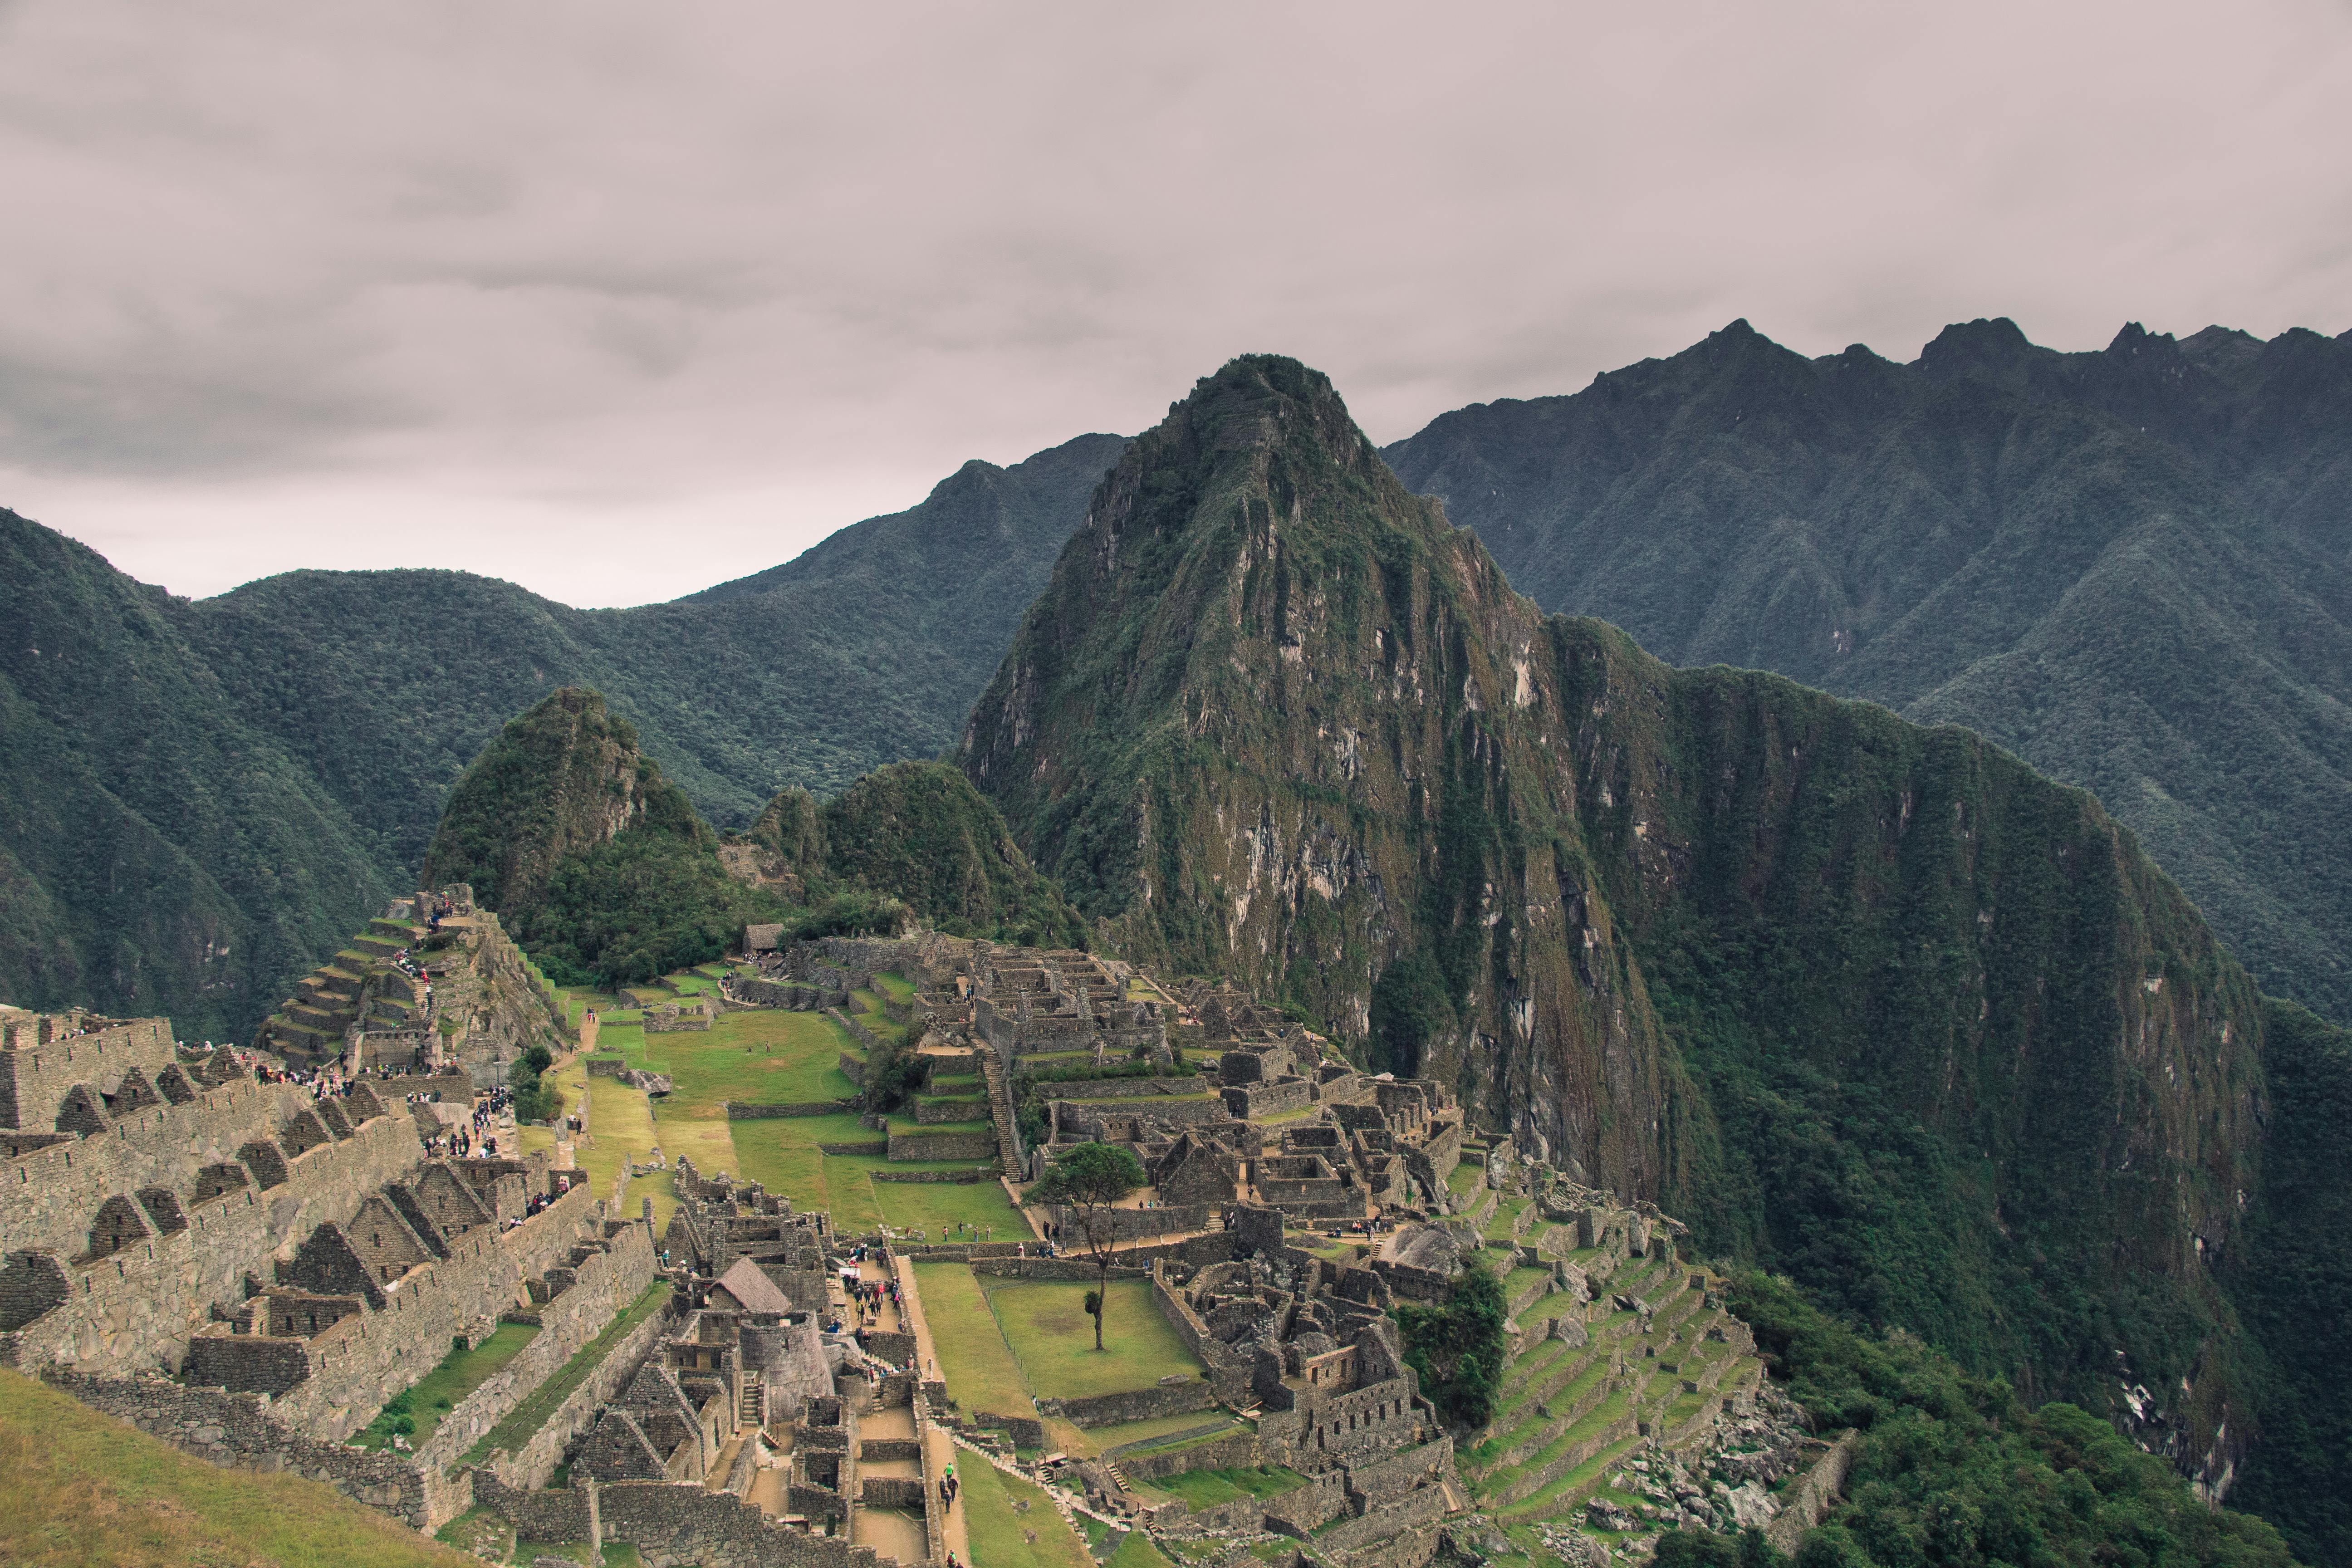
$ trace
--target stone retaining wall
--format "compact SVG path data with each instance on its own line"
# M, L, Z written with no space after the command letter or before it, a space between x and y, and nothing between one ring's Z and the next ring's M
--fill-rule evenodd
M1095 1262L1086 1258L1021 1258L1001 1256L974 1259L971 1268L975 1274L1019 1279L1096 1282L1102 1275ZM1114 1264L1108 1272L1112 1281L1147 1278L1148 1269L1139 1264Z
M184 1204L184 1228L137 1241L110 1255L85 1261L86 1228L56 1258L68 1286L60 1303L11 1335L0 1336L6 1358L25 1366L54 1363L100 1374L126 1375L157 1366L180 1367L191 1336L208 1324L212 1307L240 1303L247 1272L324 1224L348 1221L382 1186L406 1174L422 1154L414 1121L387 1113L285 1162L286 1181L267 1190L250 1184L203 1204ZM20 1179L9 1187L10 1203L40 1201L28 1167L54 1157L60 1178L72 1204L85 1200L84 1170L111 1170L110 1161L129 1160L133 1132L120 1131L31 1152L15 1162ZM186 1140L203 1155L220 1152L224 1162L238 1158L237 1146L215 1146L201 1121L182 1125L194 1102L147 1131L158 1139ZM246 1085L230 1131L242 1130L251 1110L268 1120L281 1105L277 1087ZM37 1217L32 1227L44 1236L62 1226L62 1209L46 1226ZM103 1196L89 1201L78 1224L88 1227ZM19 1215L12 1210L7 1229L15 1241ZM9 1251L47 1250L20 1244Z
M906 1172L877 1171L870 1173L871 1180L885 1183L915 1184L973 1184L996 1179L992 1168L975 1167L969 1170Z
M998 1153L997 1137L992 1130L987 1131L889 1133L886 1156L892 1161L939 1163L960 1161L995 1161Z
M1805 1532L1818 1524L1834 1506L1850 1476L1858 1453L1860 1433L1850 1430L1843 1434L1794 1484L1785 1489L1780 1496L1781 1510L1768 1525L1765 1532L1767 1541L1781 1552L1793 1554Z
M363 1450L307 1437L269 1416L266 1395L181 1386L152 1373L128 1378L100 1377L61 1369L48 1369L44 1379L88 1405L201 1458L226 1468L266 1473L291 1473L328 1485L355 1500L428 1532L470 1506L474 1493L465 1471L447 1479L437 1468L421 1468L414 1456Z
M990 1103L982 1097L918 1100L915 1106L915 1119L919 1125L949 1124L989 1120Z
M616 1397L665 1332L676 1325L668 1311L657 1311L648 1316L609 1349L604 1357L516 1453L493 1449L486 1468L504 1485L531 1491L546 1486L573 1440L593 1426L602 1406Z
M726 1117L730 1121L771 1119L813 1117L854 1112L858 1110L858 1101L853 1098L816 1102L752 1103L731 1101L725 1102Z
M641 1224L621 1227L607 1242L608 1251L583 1259L572 1288L535 1309L541 1331L520 1352L444 1415L432 1438L417 1452L418 1463L449 1468L526 1396L552 1376L641 1296L656 1277L656 1262L649 1230Z
M1040 1409L1045 1415L1064 1417L1082 1430L1214 1408L1218 1402L1210 1381L1196 1378L1186 1382L1080 1398L1040 1401Z

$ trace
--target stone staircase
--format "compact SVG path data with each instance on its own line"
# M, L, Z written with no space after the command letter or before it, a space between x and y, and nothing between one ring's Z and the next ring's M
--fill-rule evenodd
M310 1066L336 1056L352 1025L363 1018L373 1026L391 1028L412 1026L422 1017L410 999L383 983L394 955L425 937L425 928L404 921L379 918L333 958L296 983L293 994L262 1026L255 1044L297 1066Z
M766 1418L765 1382L763 1374L748 1379L742 1387L739 1406L739 1426L747 1429L763 1426Z

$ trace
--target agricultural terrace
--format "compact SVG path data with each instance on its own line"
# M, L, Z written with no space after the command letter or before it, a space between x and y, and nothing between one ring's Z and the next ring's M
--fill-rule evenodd
M674 1092L657 1100L613 1078L590 1076L586 1053L572 1057L550 1074L570 1109L586 1108L587 1134L575 1144L575 1159L601 1194L614 1191L625 1165L646 1166L658 1148L667 1166L683 1154L706 1174L723 1171L785 1195L799 1208L830 1210L837 1226L853 1234L887 1228L932 1238L985 1228L1001 1239L1031 1235L987 1162L921 1163L887 1159L887 1134L858 1127L856 1112L728 1121L727 1102L812 1104L855 1099L858 1089L840 1066L845 1057L862 1065L866 1052L855 1037L824 1013L757 1010L722 1012L709 1029L646 1034L642 1004L657 995L681 997L714 990L726 967L713 963L617 994L571 988L562 994L575 1032L587 1008L596 1011L600 1031L594 1055L670 1078ZM887 1016L884 997L904 1004L915 988L900 976L887 973L853 995L850 1017L880 1040L901 1044L907 1029ZM676 1203L671 1175L666 1170L632 1178L622 1199L625 1213L651 1198L658 1235ZM876 1181L877 1173L980 1171L982 1179L970 1184ZM977 1080L942 1080L939 1095L984 1107ZM983 1131L985 1116L974 1121L924 1125L924 1131ZM524 1149L551 1145L553 1129L525 1129ZM903 1131L916 1128L911 1109L891 1124ZM828 1143L861 1152L825 1153Z
M933 1325L954 1323L959 1331L933 1336L940 1375L961 1410L999 1415L1028 1415L1034 1399L1077 1398L1152 1387L1168 1376L1198 1377L1204 1372L1152 1301L1148 1281L1115 1279L1110 1285L1102 1352L1093 1349L1093 1323L1083 1310L1086 1282L1025 1280L977 1275L965 1263L942 1261L914 1266L926 1317ZM1213 1413L1198 1413L1081 1432L1063 1422L1050 1422L1056 1446L1079 1455L1201 1426L1216 1419Z

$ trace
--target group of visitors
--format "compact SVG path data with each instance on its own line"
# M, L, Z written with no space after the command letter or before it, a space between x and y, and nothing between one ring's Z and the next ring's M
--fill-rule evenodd
M898 1286L895 1279L884 1281L871 1281L845 1278L845 1289L858 1312L861 1328L872 1326L885 1302L896 1310L899 1302Z

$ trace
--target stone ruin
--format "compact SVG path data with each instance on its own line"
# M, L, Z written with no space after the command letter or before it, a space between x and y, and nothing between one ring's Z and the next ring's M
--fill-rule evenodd
M471 887L461 884L397 900L331 959L305 977L257 1033L255 1048L290 1068L315 1069L330 1066L411 1073L465 1072L482 1089L503 1085L513 1064L532 1045L565 1049L562 1016L551 991L504 932L496 915L474 905Z

